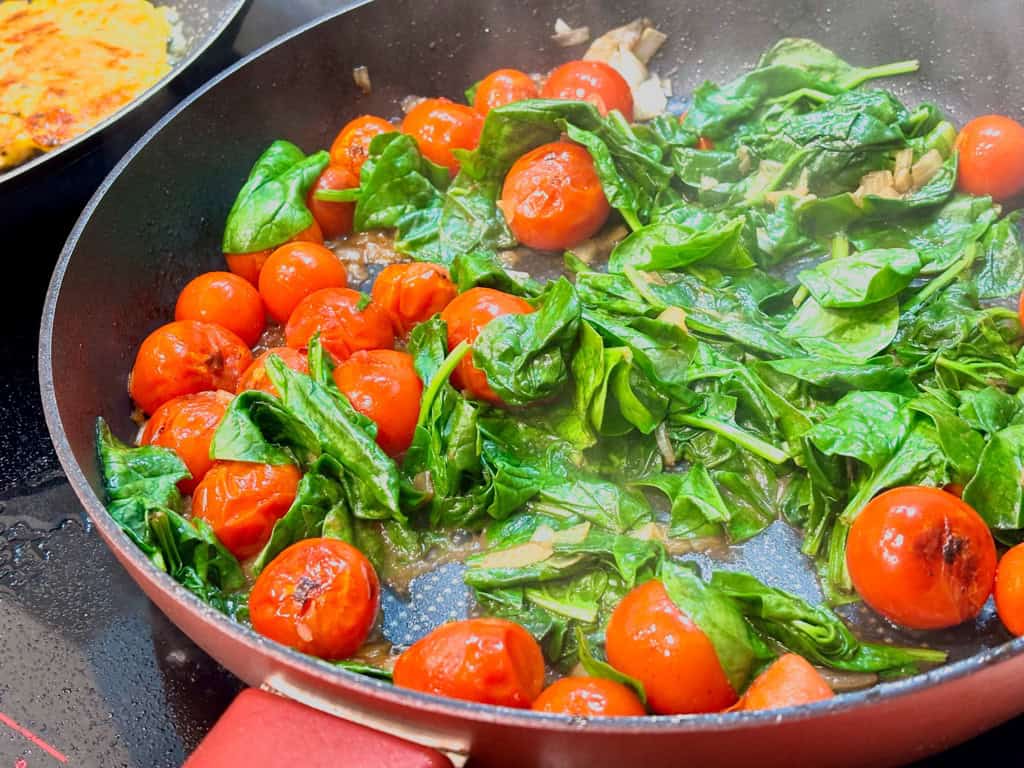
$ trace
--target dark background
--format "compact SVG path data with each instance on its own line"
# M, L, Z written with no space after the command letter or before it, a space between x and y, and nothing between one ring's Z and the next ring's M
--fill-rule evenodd
M180 765L240 689L242 684L198 649L146 600L88 525L54 455L43 418L37 385L36 350L40 311L52 267L65 238L92 189L72 182L76 174L69 173L46 209L29 216L0 214L5 243L6 282L0 295L0 527L0 768L49 768L61 763L9 725L16 722L64 755L71 767L175 768ZM343 4L326 0L254 0L218 45L161 97L166 109L224 66L289 29ZM954 766L976 761L989 753L1012 755L1018 751L1014 731L1024 726L1024 718L1005 725L968 744L927 762L932 766ZM122 120L127 124L81 164L108 164L124 151L145 126Z

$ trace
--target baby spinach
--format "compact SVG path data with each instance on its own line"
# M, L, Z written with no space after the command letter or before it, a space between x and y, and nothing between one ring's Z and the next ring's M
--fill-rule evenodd
M1024 425L1012 425L991 435L980 456L976 473L967 484L963 494L964 500L976 510L1000 538L1015 544L1019 537L1018 531L1024 528L1024 491L1021 484L1021 478L1024 474Z
M629 687L635 692L642 703L646 705L647 699L644 685L638 680L617 670L608 663L596 657L591 649L586 637L577 624L576 631L576 637L578 648L579 662L586 674L592 677L607 679Z
M315 434L299 419L286 409L277 398L258 390L248 390L233 398L211 441L210 455L212 459L254 462L276 465L297 463L304 467L309 466L320 454L320 444Z
M634 232L615 247L609 259L608 269L612 272L623 272L628 267L643 270L674 270L696 263L727 269L743 269L754 266L742 243L740 236L744 223L743 218L734 218L713 229L693 232L670 222L655 223Z
M978 297L984 299L1017 296L1024 285L1024 227L1021 222L1024 212L1019 210L1011 213L991 226L981 242L981 255L975 266L975 279L978 289Z
M922 265L916 252L906 249L876 249L861 252L841 259L824 260L812 269L800 272L799 279L822 308L846 309L873 305L898 294L905 289L919 272Z

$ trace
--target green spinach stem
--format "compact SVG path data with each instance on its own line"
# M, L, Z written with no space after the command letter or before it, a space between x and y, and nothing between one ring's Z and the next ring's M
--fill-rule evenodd
M977 255L977 243L971 243L966 247L964 255L918 292L903 308L904 312L910 312L923 304L932 296L956 280L958 276L972 265Z
M464 340L453 349L445 358L435 374L431 379L423 395L420 413L416 425L418 429L425 426L429 418L430 411L439 391L459 363L471 349L470 344Z
M838 84L843 90L851 90L869 80L912 73L917 71L920 65L918 59L910 59L869 68L859 68L855 70L846 78L841 79Z
M759 438L733 425L717 420L694 416L687 414L673 416L673 419L687 425L707 430L720 435L762 458L775 464L782 464L790 458L787 453Z

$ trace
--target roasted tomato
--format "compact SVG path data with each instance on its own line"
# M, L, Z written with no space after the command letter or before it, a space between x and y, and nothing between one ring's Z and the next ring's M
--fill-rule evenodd
M832 690L818 671L801 656L790 653L782 656L774 662L753 681L733 709L738 710L765 710L807 704L833 697Z
M459 163L452 153L453 149L474 149L478 144L484 118L471 107L455 103L443 98L424 100L412 108L405 116L401 130L415 140L422 154L434 163L447 167L453 176L458 171Z
M895 623L914 629L938 629L957 625L976 616L992 591L996 567L996 551L992 536L985 522L976 511L956 496L935 488L907 486L887 491L872 499L859 513L851 527L847 544L847 565L855 588L869 606Z
M276 347L267 350L259 355L240 378L237 389L238 393L248 390L259 390L275 396L279 395L266 371L266 361L269 356L276 355L290 368L301 373L308 373L308 360L306 354L300 350L287 347Z
M655 714L681 714L719 711L735 703L738 699L723 669L713 645L705 633L672 601L661 582L654 580L637 587L627 594L613 612L606 630L606 650L609 663L618 670L639 680L645 687L649 707Z
M451 281L448 270L443 266L422 262L390 265L380 272L372 287L373 302L389 314L397 334L404 336L416 325L427 320L435 314L442 311L457 295L457 289Z
M365 556L349 544L333 538L312 538L297 542L280 553L259 575L250 594L249 607L253 628L260 634L305 653L329 660L340 660L352 656L365 641L373 625L378 610L380 589L377 574Z
M357 291L341 288L326 288L315 292L301 301L292 313L285 328L286 342L291 347L301 349L306 347L314 334L319 331L322 345L336 361L344 360L356 351L394 348L394 334L390 319L385 312L371 302L361 309L365 297Z
M400 655L394 667L394 683L398 686L463 700L510 707L528 708L540 693L544 682L545 671L543 655L537 641L521 625L503 619L483 618L453 622L441 626L417 642Z
M559 141L538 147L519 158L507 174L501 193L500 207L512 232L521 243L532 248L558 251L573 247L596 233L608 218L610 208L590 154L583 147L569 142Z
M178 298L175 310L175 320L182 321L193 320L216 324L233 332L249 346L255 345L265 328L265 312L260 295L251 284L243 278L230 272L209 272L196 277L185 286Z
M492 109L523 100L538 98L539 90L533 79L526 73L513 69L499 69L490 74L478 83L474 98L474 107L480 114L485 115Z
M333 252L323 246L310 243L288 243L275 250L264 266L259 276L259 291L269 314L281 323L287 322L295 308L302 300L314 292L324 288L347 288L347 273L344 266Z
M362 166L369 155L369 147L374 137L383 133L396 132L398 128L384 119L370 115L364 115L354 119L344 126L335 139L330 149L331 164L347 167L356 179L359 178Z
M218 390L180 396L168 401L155 410L145 426L140 441L144 445L157 445L174 450L186 465L192 477L177 483L181 493L190 494L207 473L213 462L210 456L210 448L214 433L219 425L233 397L230 393Z
M475 287L456 297L440 314L447 326L449 352L463 341L473 342L486 324L496 317L508 314L527 314L534 311L533 307L523 299L491 288ZM472 396L499 405L501 400L488 384L485 374L473 364L472 355L468 353L459 363L452 375L455 386L466 391Z
M352 173L347 166L331 164L324 170L307 195L307 206L313 215L325 238L334 238L351 233L355 208L355 202L333 202L321 200L315 197L315 192L319 190L342 190L360 186L358 176Z
M244 278L254 285L258 285L259 275L266 261L276 248L271 248L250 253L236 254L225 254L225 258L230 271ZM323 234L315 219L309 227L295 235L286 242L311 242L323 246L324 239Z
M629 122L633 120L633 101L632 92L628 83L614 68L604 62L595 60L578 60L565 63L551 72L541 88L540 95L544 98L586 101L592 103L603 116L614 109L620 111Z
M567 677L558 680L543 690L531 707L536 711L564 714L581 717L640 716L647 714L643 704L634 692L623 684L607 679L587 677Z
M404 452L411 444L419 412L422 393L422 383L415 370L412 356L404 352L381 349L368 351L356 351L333 371L334 380L355 409L375 422L377 426L377 444L392 457Z
M1006 552L999 561L996 576L994 593L996 606L999 617L1008 630L1016 636L1024 635L1024 544L1018 544Z
M298 484L302 476L300 470L292 465L273 465L235 461L216 461L207 472L193 494L192 514L209 522L219 540L238 558L243 559L258 553L269 539L273 526L288 510L295 498Z
M252 362L252 355L247 345L235 334L218 325L195 321L175 321L153 331L143 342L138 351L129 381L129 394L143 412L151 415L162 404L178 396L216 389L234 391L240 376Z
M973 119L965 125L957 137L956 146L959 153L957 182L960 190L976 195L988 195L1002 202L1024 192L1024 125L1009 117L998 115L988 115Z

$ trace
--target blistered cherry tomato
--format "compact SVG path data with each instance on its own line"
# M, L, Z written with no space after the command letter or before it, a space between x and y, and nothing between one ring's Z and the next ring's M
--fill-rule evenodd
M230 272L210 272L197 276L185 286L178 298L175 310L175 319L181 321L193 320L216 324L235 333L249 346L253 346L259 339L265 327L265 314L263 304L259 294L251 284L243 278Z
M612 613L606 631L606 648L609 664L644 684L650 710L658 714L681 714L719 711L737 702L737 695L726 676L713 645L705 633L672 601L661 582L654 580L641 585L629 592Z
M301 472L293 465L273 465L236 461L215 461L196 488L193 497L192 513L209 523L220 542L237 557L241 559L257 554L268 541L275 522L287 512L295 498Z
M292 313L285 328L286 343L291 347L301 349L307 346L311 337L319 331L322 345L336 361L344 360L356 351L394 348L394 334L390 319L386 313L371 302L360 309L366 298L357 291L341 288L326 288L313 293L301 301Z
M590 154L583 147L569 142L559 141L538 147L519 158L507 174L501 193L500 207L513 234L523 245L542 250L563 250L574 246L595 234L607 219L610 209Z
M525 73L514 69L499 69L490 74L478 83L474 98L474 107L480 114L485 115L492 109L523 100L538 98L539 90L533 79Z
M642 716L647 714L643 704L634 692L623 684L608 679L587 677L567 677L558 680L543 690L531 707L535 711L564 714L581 717Z
M287 243L275 250L264 265L259 278L259 291L269 314L281 323L286 322L297 305L305 298L316 291L325 288L345 288L347 284L347 272L341 262L333 252L321 245L301 243Z
M997 611L1002 622L1011 633L1018 636L1024 635L1024 544L1018 544L1006 552L999 561L997 569L994 594Z
M436 164L447 167L453 176L458 171L459 163L452 153L453 149L473 150L478 144L484 118L473 108L442 98L424 100L412 108L405 116L400 130L413 138L424 156Z
M190 494L207 473L213 462L210 456L210 447L214 433L219 425L232 399L232 394L220 390L216 390L180 396L168 401L156 409L146 424L140 439L141 445L156 445L173 450L185 464L191 474L192 478L179 481L178 488L182 493Z
M260 354L243 374L239 381L237 388L238 393L248 390L259 390L277 397L278 393L266 370L266 359L272 355L279 357L286 366L295 371L302 373L308 373L308 361L307 356L303 351L287 347L273 347Z
M534 311L533 307L522 298L490 288L476 287L463 293L450 302L440 315L447 327L449 352L463 341L473 342L486 324L496 317L508 314L527 314ZM473 397L500 404L501 400L488 384L486 374L474 365L471 353L462 358L452 375L452 380L455 386L466 391Z
M334 380L355 409L377 424L377 444L392 457L404 452L411 444L420 408L422 383L415 369L412 356L404 352L382 349L366 351L356 351L333 371Z
M398 127L381 118L370 115L364 115L354 119L344 126L335 139L330 148L331 164L347 167L358 180L363 165L369 154L369 147L374 137L383 133L396 132Z
M317 199L315 193L319 190L343 190L359 186L359 179L345 166L331 164L325 169L311 188L307 196L307 206L318 224L325 238L334 238L351 233L355 206L354 202L334 202Z
M956 496L935 488L907 486L890 490L874 498L862 509L851 526L847 544L847 565L854 586L867 605L895 623L914 629L938 629L957 625L976 616L992 591L996 567L996 551L992 536L985 522L975 510Z
M379 605L379 580L371 564L362 553L347 543L334 538L313 538L299 541L281 552L258 576L249 598L250 617L254 629L263 635L305 653L329 660L340 660L352 656L365 641L375 620Z
M521 625L503 619L484 618L465 620L444 624L417 642L400 655L394 667L394 685L447 697L488 704L522 708L529 708L543 688L545 672L543 655L537 641Z
M834 694L829 685L817 670L801 656L790 653L782 656L775 661L754 680L734 707L733 710L763 710L802 705L831 698Z
M427 320L435 314L443 310L458 294L446 268L432 263L418 262L390 265L380 272L372 287L373 302L388 313L398 335L404 336L416 325Z
M957 179L958 187L963 191L976 195L988 195L1002 202L1024 192L1024 125L1009 117L998 115L988 115L973 119L964 126L957 137L956 146L959 154Z
M595 60L578 60L565 63L551 72L541 88L540 95L544 98L586 101L592 103L602 115L606 115L615 108L622 113L626 120L631 122L633 118L633 101L632 92L628 83L613 67L601 61Z
M259 274L270 255L280 246L255 252L238 254L225 254L225 258L230 271L244 278L254 285L258 285ZM323 246L324 239L323 234L315 219L311 225L285 242L311 242Z
M247 345L234 333L218 325L195 321L175 321L153 331L142 343L137 354L129 380L129 394L143 412L151 415L162 404L178 396L216 389L235 391L239 377L252 362L252 354Z

